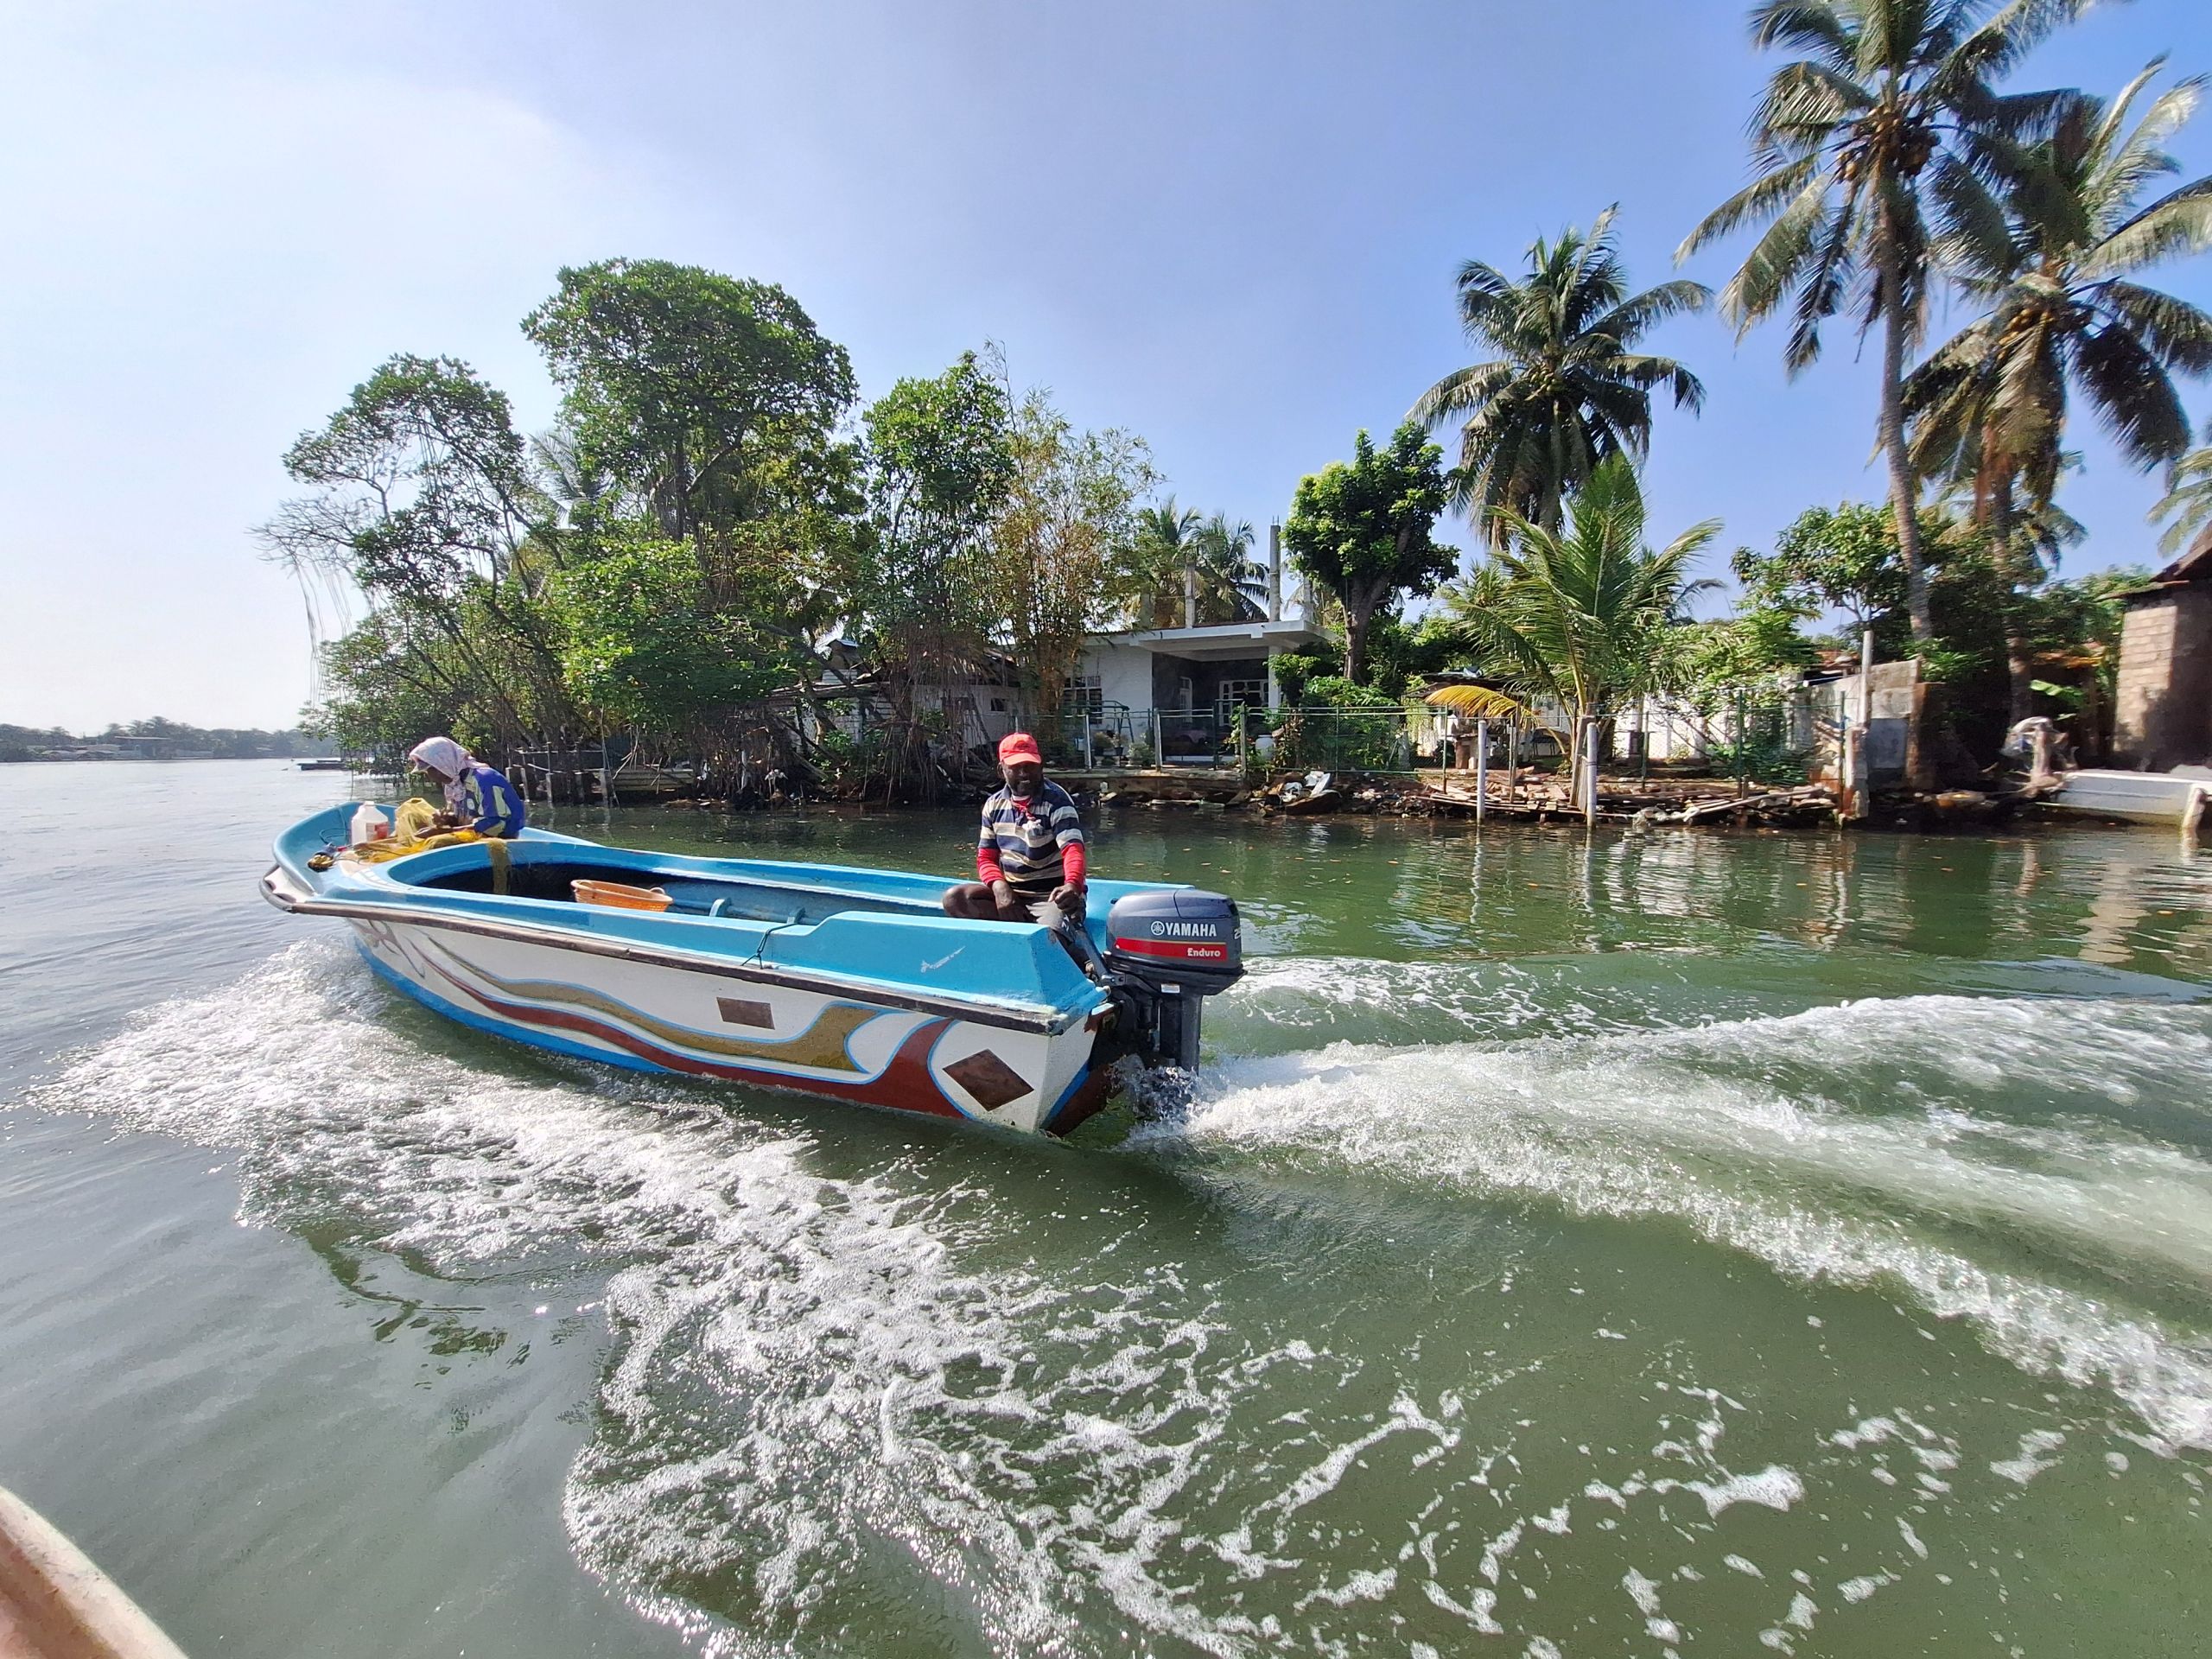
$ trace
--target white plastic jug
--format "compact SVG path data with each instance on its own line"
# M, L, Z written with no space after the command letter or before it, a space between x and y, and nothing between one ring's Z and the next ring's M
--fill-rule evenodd
M372 841L385 838L390 835L390 827L382 812L372 804L364 803L358 806L352 818L349 834L350 843L357 846Z

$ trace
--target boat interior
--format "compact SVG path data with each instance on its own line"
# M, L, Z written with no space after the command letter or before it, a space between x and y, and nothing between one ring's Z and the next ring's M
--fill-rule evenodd
M671 897L667 913L740 920L786 926L821 921L833 915L859 912L932 916L942 914L934 899L834 891L814 886L715 875L579 856L564 847L556 857L514 859L505 887L510 897L564 903L575 903L574 883L584 880L661 888ZM490 860L482 856L457 868L444 865L416 874L403 861L391 868L394 880L428 889L488 894L495 891Z

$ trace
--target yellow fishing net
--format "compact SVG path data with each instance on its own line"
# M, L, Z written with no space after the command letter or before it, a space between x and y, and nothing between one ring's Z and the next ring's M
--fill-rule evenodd
M422 798L410 798L395 808L394 839L407 842L421 840L433 831L440 809Z
M411 798L395 810L394 834L391 838L360 843L350 849L350 855L362 862L380 863L442 848L481 842L486 849L491 867L494 895L507 896L512 859L508 842L500 837L482 836L472 829L432 831L440 810L424 799Z

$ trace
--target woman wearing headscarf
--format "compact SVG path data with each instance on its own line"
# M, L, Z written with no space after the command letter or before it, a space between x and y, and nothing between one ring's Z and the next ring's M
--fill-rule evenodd
M409 759L430 776L442 789L446 810L444 818L453 826L468 828L483 836L512 838L520 834L524 825L524 807L520 796L502 772L476 760L452 737L442 735L426 740L410 752Z

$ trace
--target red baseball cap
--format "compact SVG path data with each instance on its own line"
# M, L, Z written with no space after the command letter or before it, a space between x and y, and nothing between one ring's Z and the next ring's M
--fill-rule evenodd
M1002 766L1026 760L1042 765L1041 753L1034 737L1025 732L1013 732L1001 740L998 747L998 759Z

